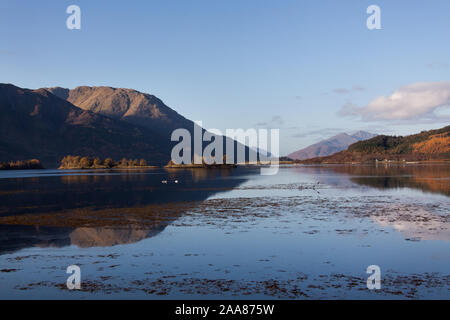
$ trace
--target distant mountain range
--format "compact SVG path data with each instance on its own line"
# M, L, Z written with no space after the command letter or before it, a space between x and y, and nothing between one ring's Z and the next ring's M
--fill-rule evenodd
M450 125L440 129L426 131L416 134L405 136L393 136L379 135L373 138L366 140L357 142L349 146L347 150L341 151L332 155L323 157L318 157L301 161L304 163L372 163L376 160L381 161L387 160L396 161L416 161L439 160L450 160Z
M294 160L303 160L318 157L331 155L335 153L346 149L352 144L356 142L366 140L374 137L377 135L367 132L363 131L359 131L352 134L341 133L330 138L319 142L309 146L305 148L294 152L288 155L287 157Z
M150 164L161 165L170 161L172 146L179 142L172 142L170 136L173 130L184 127L193 135L195 124L167 106L157 97L134 90L106 87L78 87L72 90L56 87L33 90L20 88L10 84L0 84L0 161L22 160L34 158L41 160L45 167L57 167L62 158L67 155L75 155L105 158L110 157L118 161L123 157L129 158L146 159ZM191 154L193 148L191 143Z

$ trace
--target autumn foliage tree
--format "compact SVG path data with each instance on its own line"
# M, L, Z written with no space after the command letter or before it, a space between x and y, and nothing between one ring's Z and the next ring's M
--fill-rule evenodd
M98 157L95 158L75 156L68 155L61 160L60 169L67 169L78 168L82 169L95 168L112 168L119 167L123 168L134 167L140 167L147 166L147 162L144 158L140 160L134 159L135 160L123 158L119 163L110 158L103 160Z
M43 169L43 166L39 160L35 159L30 159L32 160L27 160L21 161L23 160L16 161L4 162L0 162L0 170L12 170L33 169Z
M81 168L87 168L91 167L93 162L92 161L89 157L85 157L81 158L79 163L80 163Z
M99 167L103 165L103 161L99 158L98 157L94 158L93 163L94 166Z
M105 167L110 168L114 167L115 163L111 158L106 158L104 161L104 163Z

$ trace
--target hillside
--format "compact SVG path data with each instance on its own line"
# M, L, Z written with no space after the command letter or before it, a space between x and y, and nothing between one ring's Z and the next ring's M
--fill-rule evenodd
M440 129L420 132L422 133L406 136L394 136L380 135L368 140L356 142L348 147L348 149L326 157L318 157L299 162L306 163L344 163L357 162L368 163L385 159L397 161L416 161L437 160L450 159L450 126L445 127Z
M192 140L191 149L193 154L194 147L193 142L194 132L194 128L199 126L192 121L184 117L166 105L158 98L153 95L130 89L106 87L96 87L80 86L72 90L60 87L46 88L46 90L67 101L81 109L86 110L114 119L150 130L160 137L159 142L163 144L165 148L161 150L170 150L177 142L171 142L171 135L174 130L181 128L187 129L191 134ZM247 159L250 153L255 154L256 151L245 147L245 152ZM231 142L231 138L225 138L223 144L224 154L226 151L227 141ZM233 141L235 148L235 156L237 152L237 142ZM210 143L202 141L204 147ZM131 155L123 155L126 157L135 157ZM206 130L201 128L203 134ZM170 151L166 154L170 157Z
M286 157L296 160L303 160L318 157L327 156L346 149L352 144L359 141L360 141L369 139L377 135L368 132L362 131L358 131L353 134L341 133L330 138L309 146L305 148L292 153Z
M71 90L58 87L34 90L20 88L10 84L0 84L0 111L2 115L0 119L0 162L6 162L31 159L39 159L46 168L59 167L62 158L69 155L94 158L111 158L116 161L125 158L146 160L149 165L165 165L170 160L172 147L179 142L171 141L172 130L183 128L191 132L192 138L196 123L185 118L167 106L159 98L130 89L103 87L81 87ZM236 155L237 143L227 137L222 144L225 153L228 140L234 145ZM194 151L192 139L191 144L191 158ZM251 151L245 147L247 157ZM203 148L210 142L203 141Z
M176 128L186 128L191 131L193 129L194 123L179 114L164 104L161 100L154 96L131 89L104 87L95 87L81 86L71 90L65 88L55 87L45 89L57 96L84 110L88 110L114 119L123 120L130 123L148 128L162 136L169 136Z
M43 89L33 90L23 89L10 84L0 84L0 155L0 161L21 160L36 158L42 161L45 167L56 167L63 156L70 154L80 154L88 156L109 157L119 159L123 157L142 158L156 163L165 164L170 158L170 150L164 140L156 133L144 127L139 127L127 122L111 118L85 110L81 109Z

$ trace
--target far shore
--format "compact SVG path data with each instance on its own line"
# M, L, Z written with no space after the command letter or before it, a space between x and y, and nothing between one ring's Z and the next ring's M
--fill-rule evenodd
M314 165L325 165L329 164L352 165L377 165L394 164L398 165L398 164L402 165L407 164L405 165L412 164L450 164L450 159L444 159L442 160L431 160L409 161L398 161L394 160L386 161L379 161L357 162L348 162L328 161L320 162L304 160L296 161L288 161L280 162L280 164L291 164Z
M161 168L161 166L147 165L149 166L137 166L123 167L119 166L115 167L97 166L93 167L75 167L77 166L71 167L63 167L61 166L56 169L61 170L105 170L124 169L152 169Z
M38 168L29 167L15 168L0 168L0 171L21 170L43 170L47 169L68 170L116 170L131 169L135 170L140 169L227 169L241 167L260 167L266 165L253 163L248 163L244 164L219 164L215 165L195 164L182 164L178 165L174 164L162 166L155 165L139 166L113 166L115 167L99 166L83 167L77 166L65 167L61 166L57 168L46 168L42 167ZM426 164L430 165L437 164L450 164L450 159L444 159L442 160L433 160L411 161L397 161L393 160L389 161L351 162L315 162L306 160L294 161L279 161L279 165L361 165L365 166L370 165L376 166L383 165L405 165Z

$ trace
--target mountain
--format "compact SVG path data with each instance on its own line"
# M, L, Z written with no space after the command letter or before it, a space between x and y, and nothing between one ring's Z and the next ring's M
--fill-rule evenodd
M352 134L351 136L359 141L362 141L370 139L378 135L370 133L369 132L363 131L360 130Z
M82 86L71 90L59 87L45 88L34 90L20 88L10 84L0 84L0 161L22 160L34 158L41 160L45 167L57 167L62 158L67 155L75 155L104 158L110 157L117 161L123 158L143 158L150 164L158 165L167 164L171 157L171 150L178 141L171 141L171 134L175 129L184 128L191 132L191 157L199 158L194 154L194 129L199 128L203 134L205 130L168 107L157 97L130 89L103 87L90 87ZM238 142L226 137L223 141L223 150L226 154L227 142L231 142L237 154ZM245 146L246 158L253 151ZM210 142L203 141L203 148Z
M95 87L81 86L71 90L59 87L46 88L46 90L80 108L115 119L125 121L130 123L148 128L162 136L167 137L177 128L186 128L191 131L195 124L167 106L159 99L153 95L142 93L132 89L115 88L107 87Z
M352 144L358 141L366 140L374 137L377 135L367 132L363 131L359 131L350 135L346 133L341 133L328 139L324 140L305 148L292 153L287 157L295 160L303 160L317 157L322 156L327 156L346 149Z
M415 161L438 160L446 160L450 159L450 125L440 129L426 131L416 134L405 136L394 136L380 135L368 140L357 142L349 146L347 150L342 151L326 157L318 157L302 161L304 163L348 163L353 162L367 163L386 159L396 161Z
M192 157L199 159L202 157L194 154L194 128L200 129L203 134L206 130L200 127L191 120L187 119L166 105L159 99L153 95L144 93L131 89L104 87L95 87L81 86L71 90L59 87L46 88L44 89L76 106L81 109L90 111L107 117L125 122L151 130L156 134L161 137L160 142L163 142L167 148L171 150L174 145L179 142L171 142L171 135L174 130L181 128L188 130L191 134L192 141L191 148ZM236 156L239 143L229 138L223 139L223 152L226 153L227 141L232 143L235 149L234 153ZM249 159L250 155L254 156L257 151L244 147L246 159ZM203 148L210 143L203 140L202 144Z
M170 158L170 147L159 134L145 127L135 125L131 123L92 112L88 110L83 110L43 89L33 90L23 89L10 84L0 84L0 161L4 161L37 158L41 160L45 166L55 167L63 156L70 154L76 154L89 156L110 157L118 159L124 156L134 158L144 158L157 163L166 163Z

